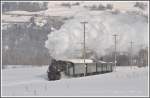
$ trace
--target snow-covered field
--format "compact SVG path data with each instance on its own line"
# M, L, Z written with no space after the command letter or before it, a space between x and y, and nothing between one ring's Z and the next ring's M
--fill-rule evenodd
M48 82L46 73L48 65L43 67L38 67L18 68L13 68L3 69L2 72L2 96L148 96L148 69L147 67L143 68L139 68L135 67L131 69L130 67L118 67L116 71L115 72L97 75L78 78L69 78L62 76L64 77L60 80L54 81L49 81Z

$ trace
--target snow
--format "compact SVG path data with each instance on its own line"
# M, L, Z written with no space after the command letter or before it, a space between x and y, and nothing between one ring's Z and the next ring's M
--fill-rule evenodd
M98 62L102 63L106 63L108 62L100 61L100 60ZM112 63L114 62L110 62L108 63Z
M46 71L48 67L49 66L45 66L41 67L36 67L20 68L6 69L2 70L2 96L147 96L148 94L148 68L146 67L141 68L133 67L134 68L126 67L117 67L117 69L115 72L97 75L84 77L76 78L70 78L64 77L63 76L61 80L53 81L49 81L47 80Z
M143 10L145 11L139 9L135 7L134 8L134 4L137 2L133 1L130 2L126 1L128 2L117 1L119 2L107 1L91 1L93 2L89 1L78 1L80 4L80 6L73 6L70 8L61 6L61 4L65 2L65 1L56 2L52 1L54 2L50 2L48 6L49 9L45 12L45 15L60 16L72 16L76 15L76 14L81 12L81 11L85 9L82 7L86 6L90 6L102 4L105 6L108 4L112 4L113 6L113 10L120 10L121 12L132 11L139 11L145 14L146 15L148 15L148 9ZM68 2L67 0L66 3L73 3L73 1ZM147 3L146 0L145 3Z
M7 23L12 22L29 22L29 21L31 17L32 16L25 16L11 15L7 15L3 14L2 17L2 21L5 22L9 22Z
M59 2L49 2L48 10L44 11L37 12L17 11L11 11L7 13L2 15L2 21L6 22L6 24L3 23L3 25L6 25L4 29L8 29L7 22L29 22L31 15L38 14L38 15L57 16L74 16L74 19L66 21L60 30L52 32L49 36L47 43L47 47L50 51L51 45L56 45L51 47L56 48L56 51L52 52L54 57L63 55L70 57L70 54L78 54L73 52L79 47L79 43L81 43L83 28L80 22L88 19L88 25L86 25L87 31L86 45L92 47L98 54L105 53L105 49L112 48L113 43L113 39L112 35L116 32L119 32L121 36L118 40L120 41L119 46L121 50L126 50L125 48L129 40L134 39L138 43L147 43L147 22L145 22L144 18L140 16L133 16L126 13L122 13L114 15L107 11L90 11L82 7L85 5L100 4L92 1L93 2L84 2L79 6L75 6L70 8L62 7ZM46 73L48 66L40 67L18 67L19 65L15 66L9 66L2 70L2 96L148 96L148 90L149 84L148 72L149 72L147 67L140 68L134 67L133 68L129 67L117 67L116 71L114 72L103 74L91 76L76 78L69 78L63 75L61 80L53 81L48 81ZM138 10L132 7L135 2L131 3L122 3L110 2L114 5L114 9L118 9L121 11L135 11ZM47 22L39 19L40 22L35 22L41 26L42 26ZM75 62L83 62L80 60L72 60ZM6 51L10 47L5 46ZM148 12L146 9L145 13L147 14Z
M75 63L84 63L84 59L63 59L61 60L69 61ZM85 63L93 63L93 60L87 59L85 59Z
M134 7L135 2L134 1L130 2L116 2L108 1L110 2L104 1L98 1L100 2L96 1L88 1L82 2L78 1L79 2L81 3L80 6L73 6L70 8L61 6L61 4L65 2L68 3L72 3L77 1L74 1L69 1L71 2L65 1L59 1L61 2L54 1L50 1L48 4L48 9L44 11L33 12L25 11L11 11L5 12L2 16L2 20L6 21L7 23L7 21L20 22L28 22L29 18L33 15L38 15L55 16L67 16L65 17L73 16L85 10L85 8L82 8L86 5L89 6L102 4L106 6L108 4L113 4L114 9L112 10L117 10L115 9L122 11L120 12L133 11L140 11L146 15L148 15L148 9L147 9L143 11L140 10ZM147 3L146 0L145 3ZM15 16L16 15L18 16Z
M31 15L38 14L42 14L43 11L34 12L24 11L9 11L4 13L9 15L10 14L11 15L12 14L16 15L15 14L19 15L23 15L21 14L26 15Z

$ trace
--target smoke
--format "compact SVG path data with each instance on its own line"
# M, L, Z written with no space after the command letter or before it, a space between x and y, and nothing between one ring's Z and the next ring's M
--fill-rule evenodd
M81 22L86 21L88 22L85 27L86 28L85 33L86 31L86 49L90 50L95 51L97 55L101 56L113 51L114 45L114 39L112 35L114 34L118 34L117 41L117 47L118 51L127 51L130 46L129 42L132 40L133 41L138 45L143 44L147 44L148 42L148 22L144 20L146 19L144 17L137 15L130 15L126 13L113 14L110 12L103 12L99 13L91 12L82 12L81 10L81 13L77 13L74 17L74 19L68 20L59 30L55 30L48 35L48 39L45 43L45 45L49 50L50 55L55 58L59 59L66 58L72 58L77 57L82 55L83 43L83 24L79 23ZM134 50L137 51L139 47L135 47Z

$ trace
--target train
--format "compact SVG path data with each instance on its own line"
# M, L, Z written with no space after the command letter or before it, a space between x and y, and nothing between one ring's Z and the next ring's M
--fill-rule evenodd
M113 72L114 68L114 63L112 62L96 61L95 61L88 59L82 60L84 59L64 59L66 60L62 59L64 60L52 60L51 64L49 66L47 72L49 81L50 80L59 80L61 78L61 74L59 73L64 72L65 75L69 77L79 77L93 75L106 73L111 72Z
M90 60L91 59L86 59L85 61L82 59L77 59L73 60L67 60L73 63L73 66L71 66L67 65L66 72L65 74L68 76L73 77L77 77L86 76L99 74L111 72L114 70L114 63L112 62L96 61Z

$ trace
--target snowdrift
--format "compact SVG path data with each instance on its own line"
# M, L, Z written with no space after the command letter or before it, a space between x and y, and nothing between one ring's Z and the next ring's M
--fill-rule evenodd
M134 68L126 67L117 67L117 70L114 72L105 74L90 76L79 78L71 78L71 79L64 76L61 80L55 81L48 81L47 79L45 69L46 71L48 66L43 67L24 68L8 69L2 70L2 96L148 96L148 68L146 67L141 68L133 67Z

